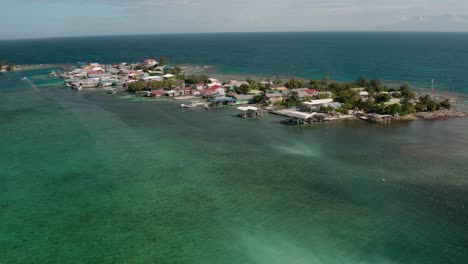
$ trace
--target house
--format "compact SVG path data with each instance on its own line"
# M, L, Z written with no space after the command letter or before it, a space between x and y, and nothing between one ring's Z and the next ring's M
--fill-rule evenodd
M254 95L242 95L234 93L232 96L236 99L238 105L239 104L248 104L253 102Z
M218 82L219 82L219 80L214 78L209 78L208 80L213 83Z
M123 75L127 75L128 77L136 79L140 78L145 75L145 74L146 73L141 70L127 70L129 71L125 71L124 70Z
M317 95L318 91L315 89L306 89L308 90L304 90L304 92L312 96L313 96Z
M263 91L253 89L249 91L248 94L255 95L261 94L262 92Z
M358 93L361 98L364 99L368 99L369 97L369 93L366 91L359 91Z
M152 91L147 94L147 96L152 97L160 97L164 95L165 91L161 90L154 90L156 91Z
M191 95L192 93L192 87L181 87L179 90L180 93L184 95Z
M199 84L195 84L191 87L198 90L202 90L205 89L206 85L205 83L197 83Z
M331 103L333 103L333 99L319 99L317 100L313 100L305 102L302 103L302 107L304 111L311 111L309 112L317 111L319 110L321 106L327 106Z
M279 87L272 87L271 90L280 91L281 92L286 91L290 90L289 89L283 86Z
M148 59L144 61L144 65L148 67L151 67L156 65L159 63L154 59Z
M209 96L213 95L224 96L225 94L225 90L222 86L218 85L214 85L204 90L201 90L200 93L205 96Z
M168 79L175 77L175 75L171 74L166 74L161 77Z
M179 96L180 94L180 92L173 90L168 90L170 91L165 91L164 94L166 96L172 97Z
M95 70L97 71L92 70L87 72L87 76L90 78L100 78L105 76L106 75L104 71L102 70Z
M233 89L235 87L240 87L242 84L249 85L249 83L245 81L240 81L242 82L235 80L231 80L230 82L225 85L225 87Z
M148 81L162 81L162 77L158 76L146 76L148 77L144 77L143 80Z
M277 102L283 102L284 98L283 99L283 94L279 93L267 93L269 94L265 94L264 98L263 96L263 101L266 103L273 104Z

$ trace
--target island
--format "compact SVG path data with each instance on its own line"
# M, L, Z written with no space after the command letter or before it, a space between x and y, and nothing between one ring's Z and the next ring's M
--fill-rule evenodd
M262 79L247 78L243 80L219 80L203 74L191 74L186 72L183 67L171 65L166 57L162 57L158 60L149 58L140 63L125 63L106 65L95 63L80 63L67 70L60 72L51 72L51 76L63 78L66 85L75 89L103 89L113 94L123 91L147 98L171 98L175 100L193 101L189 104L180 104L184 108L202 106L206 108L237 107L241 117L261 117L267 112L288 117L285 123L299 125L325 121L354 118L374 122L383 123L395 120L436 119L459 117L467 117L466 113L451 110L453 99L440 97L432 93L417 93L407 84L396 86L389 86L376 79L370 80L361 75L355 82L343 82L333 81L327 78L318 79L284 78L279 77Z

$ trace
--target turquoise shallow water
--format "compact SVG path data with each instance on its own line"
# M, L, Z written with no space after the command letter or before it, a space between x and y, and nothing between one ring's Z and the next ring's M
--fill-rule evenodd
M328 123L307 127L291 127L280 124L281 117L271 116L258 120L245 120L234 116L236 112L231 109L208 111L200 109L181 109L172 101L134 101L122 95L112 96L93 91L77 92L54 84L56 80L44 79L45 70L0 75L0 172L0 263L395 263L466 263L468 259L468 179L466 175L468 155L468 121L460 119L430 122L393 123L389 128L357 122ZM19 80L24 75L30 76L28 81Z

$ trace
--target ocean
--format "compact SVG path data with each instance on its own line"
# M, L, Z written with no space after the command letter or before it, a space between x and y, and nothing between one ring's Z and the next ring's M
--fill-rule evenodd
M468 166L468 123L466 119L430 121L394 122L390 125L374 125L358 121L344 121L302 126L286 126L281 123L283 118L271 115L258 119L238 119L236 109L182 109L173 100L142 100L127 94L108 95L101 91L78 91L62 86L60 80L47 77L48 69L0 74L0 263L351 263L405 263L466 263L468 259ZM224 73L287 74L284 67L294 61L294 76L326 75L336 79L352 79L361 73L390 80L416 82L437 74L454 91L462 93L467 49L460 44L468 38L462 34L400 34L404 40L390 40L399 33L291 33L166 36L82 38L43 40L5 41L0 43L0 57L18 63L64 63L80 61L118 62L143 59L149 56L167 55L173 62L214 66ZM428 39L436 40L441 36L460 40L436 43L426 44ZM418 42L431 47L437 55L416 47ZM290 39L290 48L282 41L272 43L279 35ZM317 39L305 45L304 39ZM390 51L378 49L399 46Z
M221 73L236 74L250 74L264 76L293 76L309 78L319 78L326 77L337 80L350 81L357 79L360 75L382 79L390 83L408 82L419 88L430 88L432 79L436 80L436 88L440 91L451 91L468 93L468 33L355 33L318 32L316 33L236 33L214 34L180 34L136 36L90 37L0 41L0 58L18 64L96 62L105 63L138 62L150 57L167 56L172 63L215 66Z

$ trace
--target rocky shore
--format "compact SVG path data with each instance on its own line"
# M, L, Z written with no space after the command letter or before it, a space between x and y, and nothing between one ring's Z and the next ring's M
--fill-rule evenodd
M398 120L436 120L452 118L459 118L468 117L468 114L466 113L453 110L438 110L440 111L428 112L420 112L413 114L403 116L395 118Z

